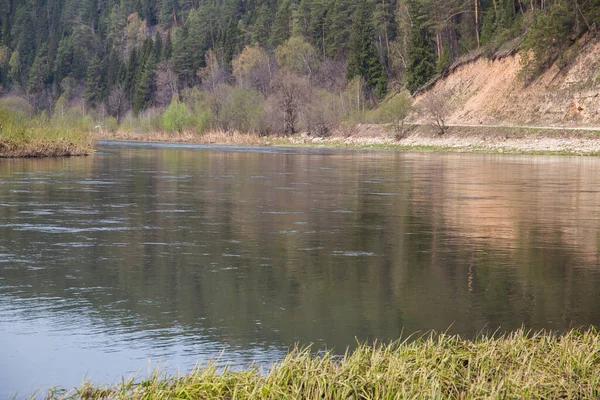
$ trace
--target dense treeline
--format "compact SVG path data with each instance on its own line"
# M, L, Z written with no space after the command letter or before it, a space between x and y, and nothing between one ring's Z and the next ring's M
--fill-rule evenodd
M460 56L483 46L493 50L509 40L526 34L525 47L535 55L534 72L542 69L561 55L569 45L587 31L595 30L600 13L600 0L338 0L0 0L0 92L28 98L35 108L52 113L63 113L75 103L84 103L87 108L115 118L118 122L130 112L134 115L172 105L170 123L175 130L182 130L187 122L177 119L179 99L185 100L188 115L197 119L196 124L241 129L239 121L252 130L277 130L292 133L299 129L323 129L328 123L351 114L383 99L390 89L414 91ZM282 116L276 126L269 127L265 121L275 121L270 114ZM234 118L239 112L251 115Z

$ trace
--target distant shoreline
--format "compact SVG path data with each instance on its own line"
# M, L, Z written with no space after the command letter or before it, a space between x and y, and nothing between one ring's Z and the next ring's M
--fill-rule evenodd
M439 136L432 127L425 125L407 125L401 138L396 136L394 130L387 126L362 124L352 127L339 128L327 137L319 137L306 134L298 134L290 136L262 136L251 133L229 132L220 131L201 134L186 132L179 134L169 134L164 132L142 133L118 131L114 133L104 132L94 132L94 138L100 140L181 143L208 145L241 146L276 146L330 148L346 148L424 152L488 153L495 154L583 155L592 156L600 156L600 131L594 128L560 127L530 127L455 125L449 126L446 134Z
M371 124L360 124L337 129L326 137L313 136L305 133L288 136L278 135L263 136L253 133L217 131L200 134L189 132L174 134L163 132L134 132L130 131L104 132L95 131L90 134L93 141L107 140L118 141L153 142L232 146L276 146L322 148L343 148L421 152L486 153L491 154L570 155L600 156L600 128L580 127L551 127L450 125L445 135L438 135L434 128L427 125L407 124L401 134L397 135L390 126ZM29 158L87 156L94 152L92 144L73 143L67 140L54 140L42 139L16 143L5 141L0 140L0 158Z

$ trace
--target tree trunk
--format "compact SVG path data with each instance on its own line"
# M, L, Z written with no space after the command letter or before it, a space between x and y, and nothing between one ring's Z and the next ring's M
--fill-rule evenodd
M475 12L475 26L476 36L477 46L479 49L480 45L480 35L479 30L480 32L479 19L479 0L474 0Z

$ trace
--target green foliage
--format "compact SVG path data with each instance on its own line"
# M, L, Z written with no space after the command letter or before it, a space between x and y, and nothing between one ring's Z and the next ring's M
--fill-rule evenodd
M555 61L564 54L574 39L578 37L585 30L581 27L580 14L576 7L572 1L564 0L556 0L553 5L541 11L537 14L536 19L527 36L523 45L523 51L528 79L531 79L547 68Z
M315 48L298 36L294 36L277 48L275 52L279 66L291 72L301 75L312 75L318 64L318 57Z
M415 0L409 0L408 4L410 12L414 17L414 21L411 33L408 55L408 65L407 88L412 94L428 81L433 76L435 71L434 50L429 30L425 23L425 15L423 10Z
M162 116L162 122L164 129L168 132L175 132L182 133L188 122L188 111L186 105L175 99L174 99L166 110Z
M414 110L413 101L410 95L411 94L406 91L398 93L392 93L385 98L377 111L378 115L378 122L383 123L390 124L393 128L397 136L398 135L402 135L405 121Z
M350 45L346 78L349 80L357 76L363 77L368 89L373 91L377 98L381 98L387 93L387 80L383 66L374 44L374 39L373 30L369 20L369 14L366 1L363 1L359 6L355 14L350 41Z
M14 99L8 102L4 100L0 103L0 157L20 157L43 156L87 154L91 153L91 144L89 138L92 122L89 118L84 118L79 115L74 116L70 113L50 118L44 111L39 116L31 117L7 107L12 107L19 102Z
M262 129L264 110L264 97L259 91L252 89L232 88L228 96L227 101L223 103L218 118L218 122L220 127L226 130L259 133Z
M438 59L436 63L436 73L440 73L451 64L451 57L450 52L448 47L444 46L441 54Z
M415 91L459 57L475 47L476 25L473 16L473 1L461 0L436 1L432 0L272 0L266 1L130 0L11 0L0 1L0 87L3 93L26 93L38 108L51 109L62 95L65 101L85 99L90 107L97 108L107 105L109 94L117 88L125 90L127 103L138 114L153 106L165 104L169 97L159 94L168 85L167 92L179 92L195 86L215 88L218 83L233 82L233 60L237 60L247 46L259 44L266 52L268 61L260 79L260 90L267 98L273 94L270 84L282 69L310 79L310 84L338 94L353 77L362 76L373 97L383 98L389 81ZM600 1L545 0L520 1L512 0L479 0L481 43L489 49L483 54L490 54L529 30L523 47L533 58L526 71L533 77L556 60L568 62L570 55L567 49L580 37L600 22ZM202 75L208 50L212 52L220 69L210 76ZM169 77L176 73L177 80L157 76L156 66L162 62L169 66ZM67 95L63 89L63 81L69 82Z
M84 95L84 99L92 106L97 105L104 97L104 86L103 81L104 73L101 62L98 57L94 57L90 63L88 67L87 77L86 82L86 89Z
M291 24L292 20L291 5L289 0L282 0L275 16L273 27L273 38L272 43L273 47L279 46L289 39L291 35Z

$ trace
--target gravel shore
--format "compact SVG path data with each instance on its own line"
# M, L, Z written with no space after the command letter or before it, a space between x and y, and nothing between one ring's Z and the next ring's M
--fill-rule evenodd
M180 134L121 132L95 135L98 140L113 140L190 143L224 145L253 146L285 146L338 147L392 149L410 151L438 151L492 153L600 155L600 132L584 128L577 130L570 128L507 127L489 126L451 126L444 135L439 135L434 128L426 125L412 125L405 128L402 134L397 135L394 130L387 126L363 124L336 130L329 137L317 137L305 133L291 136L263 136L233 132L216 132L199 135L187 132Z

